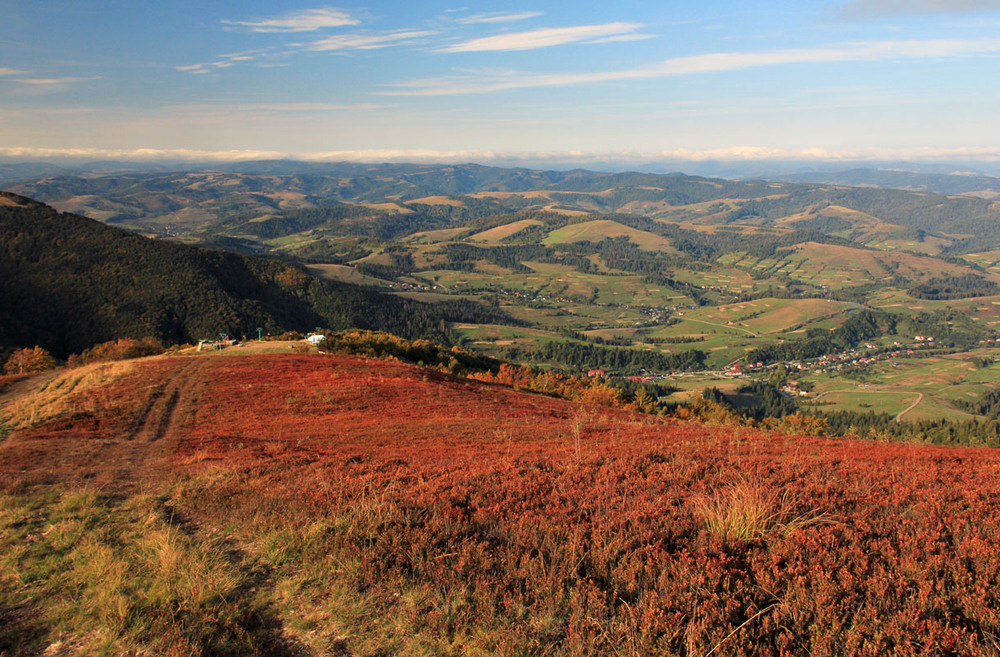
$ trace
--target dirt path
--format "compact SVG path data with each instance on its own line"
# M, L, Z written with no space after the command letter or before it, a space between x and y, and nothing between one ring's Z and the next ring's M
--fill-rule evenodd
M917 399L908 407L896 415L894 419L897 423L902 421L903 415L907 413L918 405L922 401L923 397L923 393L918 393Z
M66 371L59 368L31 375L23 379L16 381L0 391L0 408L13 403L24 397L38 392L54 379Z
M159 481L165 470L161 461L168 457L176 443L183 437L183 431L193 418L207 383L206 373L214 365L211 359L194 357L172 370L171 375L154 394L145 408L137 417L130 432L123 440L115 445L108 456L113 459L113 475L106 485L111 491L120 493L135 492Z
M82 405L78 409L67 403L65 420L55 416L37 429L17 431L0 441L0 488L59 483L92 488L111 495L159 492L171 469L169 460L193 423L199 404L210 383L210 372L220 361L214 358L196 357L173 357L166 363L151 358L148 367L139 362L129 374L129 385L138 387L131 399L145 399L144 405L123 408L120 420L95 433L93 428L102 420L88 416L88 395L93 395L99 408L114 408L114 399L99 387L88 390L74 402ZM0 406L7 407L16 401L30 403L32 394L46 394L43 389L64 372L58 370L17 381L0 396Z

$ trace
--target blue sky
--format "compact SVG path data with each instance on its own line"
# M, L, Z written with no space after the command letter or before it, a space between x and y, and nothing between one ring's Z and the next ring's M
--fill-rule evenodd
M534 158L715 159L1000 159L1000 0L811 0L747 3L728 0L588 3L374 2L355 3L164 0L158 4L121 0L0 0L4 26L0 41L0 156L34 160L46 156L239 158L292 157L320 159L485 161L509 154Z

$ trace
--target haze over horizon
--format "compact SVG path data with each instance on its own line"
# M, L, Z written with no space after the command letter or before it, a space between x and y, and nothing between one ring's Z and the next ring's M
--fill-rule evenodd
M728 0L697 4L622 2L583 7L548 1L500 8L497 3L406 3L378 0L362 3L176 1L157 5L53 0L22 3L0 0L9 35L0 42L0 156L9 158L238 159L281 158L380 161L502 161L516 158L559 161L744 160L1000 160L996 107L1000 105L1000 89L993 85L1000 53L1000 0L809 0L794 4L770 1L752 7Z

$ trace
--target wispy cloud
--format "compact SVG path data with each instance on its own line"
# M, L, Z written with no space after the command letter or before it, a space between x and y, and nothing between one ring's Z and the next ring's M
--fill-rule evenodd
M540 16L544 13L540 11L524 11L513 13L484 13L453 19L455 23L466 24L484 24L510 22L514 22Z
M0 67L0 76L23 75L27 73L26 71L11 68L7 67Z
M100 76L93 76L91 77L65 77L43 78L15 78L10 81L22 84L36 86L64 86L86 81L101 79Z
M209 74L214 70L233 66L233 62L229 61L218 61L214 62L202 63L174 67L176 70L200 75Z
M546 28L479 38L439 48L437 52L448 53L490 51L511 51L530 50L574 43L594 43L610 37L631 34L644 25L636 23L615 22L598 25L590 25L559 28Z
M595 44L623 42L643 40L655 38L655 35L647 34L622 34L587 41L588 44Z
M674 58L649 66L615 71L548 74L532 74L509 71L500 72L482 71L455 76L408 81L395 84L392 89L379 92L383 95L418 96L434 96L485 93L514 89L576 85L593 83L660 78L687 75L733 71L770 66L794 64L949 58L1000 54L1000 39L976 40L923 40L850 43L810 49L794 49L754 52L714 53Z
M834 8L837 13L846 18L859 19L934 14L964 14L992 10L1000 10L1000 0L850 0Z
M360 33L336 35L308 43L292 44L293 47L299 47L309 51L330 51L373 50L389 47L414 44L424 38L438 34L438 31L424 30L401 30L383 33Z
M318 8L286 13L279 17L249 21L222 20L224 24L258 33L291 32L304 32L315 31L320 29L358 24L360 21L341 10L333 8Z
M358 32L334 35L313 41L293 43L283 48L273 47L229 53L219 55L216 61L177 66L174 70L200 75L206 75L239 64L253 63L258 66L272 65L286 57L306 51L311 52L339 52L369 50L376 50L391 47L418 44L425 38L439 34L434 30L420 30L409 29L384 32Z
M258 62L258 65L262 65L262 60L271 60L289 55L289 52L270 48L266 48L221 54L216 61L177 66L175 70L203 75L217 70L231 67L237 64L252 62Z

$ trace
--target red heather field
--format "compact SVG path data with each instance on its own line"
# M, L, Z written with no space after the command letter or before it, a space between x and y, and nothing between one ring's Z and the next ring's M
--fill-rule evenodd
M679 422L529 394L407 365L345 356L266 355L155 358L139 362L111 383L70 393L74 412L10 434L0 445L4 537L31 542L0 582L8 591L0 615L14 629L0 635L0 654L35 654L59 645L69 653L341 655L1000 655L1000 452L833 440ZM104 625L58 614L67 600L45 583L29 556L66 555L67 574L86 563L52 527L104 510L108 529L82 529L76 542L108 544L112 555L143 544L145 532L165 530L172 546L194 557L170 561L169 569L138 547L116 594L130 612L107 611ZM143 591L187 569L186 593L155 600ZM102 577L78 585L85 599L105 600ZM130 575L147 584L127 586Z

